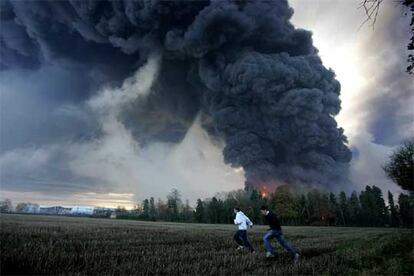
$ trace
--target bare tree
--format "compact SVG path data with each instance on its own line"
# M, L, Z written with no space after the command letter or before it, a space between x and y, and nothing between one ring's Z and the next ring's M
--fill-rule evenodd
M414 47L414 0L396 0L396 2L402 5L406 9L405 16L407 16L410 12L411 16L411 20L410 24L411 28L411 36L408 43L407 48L410 52L407 59L408 65L405 71L409 74L414 74L414 53L413 55ZM380 10L381 4L385 0L364 0L360 3L360 7L363 8L366 16L366 18L361 25L361 26L367 23L367 22L371 22L370 26L374 27Z
M0 213L7 213L12 212L13 208L13 207L12 203L10 199L5 199L1 201L0 202Z
M372 28L375 25L380 8L381 4L384 0L363 0L365 1L361 2L361 6L364 10L366 17L366 18L361 25L363 25L367 23L368 22L372 22L371 24Z

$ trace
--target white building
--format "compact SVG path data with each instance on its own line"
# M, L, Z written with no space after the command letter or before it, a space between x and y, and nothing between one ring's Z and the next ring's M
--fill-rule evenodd
M83 206L73 206L71 210L71 215L93 215L95 207Z

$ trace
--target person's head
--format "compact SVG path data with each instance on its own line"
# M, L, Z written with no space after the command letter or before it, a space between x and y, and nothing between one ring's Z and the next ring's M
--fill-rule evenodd
M267 206L263 205L260 209L260 211L262 215L266 215L269 210Z
M240 211L240 208L238 207L234 207L234 213L236 213Z

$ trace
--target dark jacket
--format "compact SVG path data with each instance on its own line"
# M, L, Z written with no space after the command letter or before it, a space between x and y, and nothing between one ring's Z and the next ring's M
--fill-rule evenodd
M269 211L270 212L266 215L265 216L266 223L269 225L272 230L281 230L281 226L279 221L276 215L273 213Z

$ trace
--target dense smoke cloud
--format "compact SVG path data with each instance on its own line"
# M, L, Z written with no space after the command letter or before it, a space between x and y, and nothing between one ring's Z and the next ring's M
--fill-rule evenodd
M138 69L156 52L162 57L158 74L150 94L143 99L130 100L118 115L137 140L144 145L159 141L176 143L181 141L199 114L203 126L213 138L226 143L223 151L225 163L244 168L247 186L261 186L270 183L284 182L294 184L319 185L327 186L346 181L347 169L351 156L345 137L333 118L340 110L339 94L340 86L333 73L324 67L313 46L310 32L294 28L289 21L294 12L285 1L81 1L1 1L1 68L7 70L18 68L35 69L47 64L77 64L89 68L84 81L116 86Z

